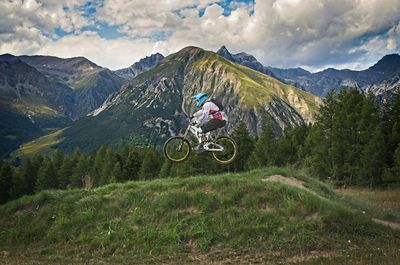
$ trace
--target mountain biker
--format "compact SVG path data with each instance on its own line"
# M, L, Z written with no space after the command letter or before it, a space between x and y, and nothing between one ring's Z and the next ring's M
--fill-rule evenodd
M198 126L199 145L198 148L201 149L202 147L203 138L202 136L207 133L217 129L225 126L228 120L227 116L223 110L222 106L217 100L213 99L208 99L207 93L201 92L191 98L197 101L196 108L202 108L194 113L191 118L195 121Z

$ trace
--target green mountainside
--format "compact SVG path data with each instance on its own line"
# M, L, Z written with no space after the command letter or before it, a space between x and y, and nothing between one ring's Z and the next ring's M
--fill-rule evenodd
M336 194L329 186L292 169L268 168L243 173L193 177L182 179L177 178L148 181L133 181L117 184L112 184L91 190L80 189L43 191L33 196L26 196L0 206L0 253L5 253L2 258L6 264L54 264L161 264L205 264L227 262L234 264L253 263L290 264L313 260L321 262L308 264L393 264L399 257L400 233L393 225L400 220L398 213L388 214L353 199ZM384 225L392 225L393 229Z
M48 56L15 56L3 53L0 57L0 110L1 114L0 137L0 156L6 157L21 144L70 124L73 120L85 115L102 104L107 97L121 88L125 80L121 78L109 70L98 66L83 57L65 59Z
M50 80L36 69L23 62L17 57L10 55L0 55L0 114L0 156L5 156L18 147L20 144L47 133L55 128L66 127L71 121L69 115L73 114L68 107L73 101L73 97L68 86Z
M119 90L126 81L108 69L99 66L87 59L83 57L65 58L67 59L50 56L20 56L19 58L24 62L35 68L49 78L54 80L69 87L74 95L74 101L72 105L68 106L72 111L72 115L70 115L72 119L77 119L87 114L102 104L109 95Z
M192 95L200 91L205 91L212 97L220 98L230 119L225 131L230 132L240 121L244 121L249 129L254 134L259 134L262 130L264 121L268 117L272 119L276 132L280 135L284 129L311 122L320 102L319 98L281 82L273 78L246 67L233 63L214 53L194 47L187 47L178 52L167 57L154 68L139 75L127 84L117 93L108 98L102 105L88 116L82 118L60 134L63 139L57 146L70 152L75 146L86 152L104 144L117 144L124 142L135 144L160 144L171 135L177 134L185 126L187 121L184 114L191 112L190 99Z

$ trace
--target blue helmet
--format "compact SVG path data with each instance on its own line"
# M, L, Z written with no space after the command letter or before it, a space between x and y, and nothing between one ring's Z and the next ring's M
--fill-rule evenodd
M197 102L196 107L201 107L203 103L204 103L207 98L207 94L206 94L202 92L199 93L192 97L192 99L196 100Z

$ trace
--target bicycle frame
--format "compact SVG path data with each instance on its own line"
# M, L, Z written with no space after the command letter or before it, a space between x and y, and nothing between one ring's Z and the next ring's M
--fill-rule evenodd
M220 152L224 151L224 150L223 146L220 145L213 142L207 142L205 143L204 144L204 149L207 151L214 152ZM198 129L193 125L192 124L190 120L188 127L187 127L183 136L184 140L185 138L186 140L189 133L190 132L195 136L199 143L201 142L201 140L198 136ZM181 143L178 148L179 151L182 147L183 143Z

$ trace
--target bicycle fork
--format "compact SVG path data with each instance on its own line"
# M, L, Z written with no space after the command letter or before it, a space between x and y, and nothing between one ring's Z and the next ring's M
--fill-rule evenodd
M187 136L191 127L192 126L188 126L186 130L185 131L184 136L183 134L183 139L186 139ZM177 150L179 153L182 149L184 141L182 140L180 144L178 146Z

